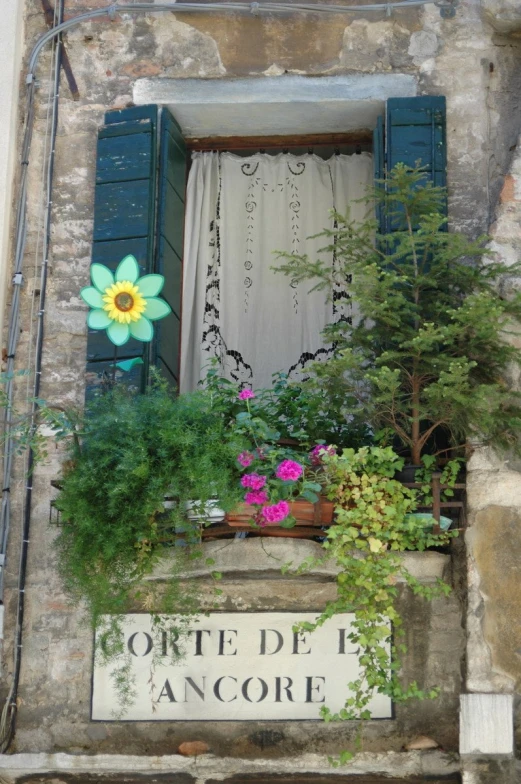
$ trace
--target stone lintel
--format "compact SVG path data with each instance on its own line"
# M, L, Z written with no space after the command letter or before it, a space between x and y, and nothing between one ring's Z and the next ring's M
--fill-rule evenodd
M133 98L137 106L152 103L168 106L187 137L292 135L330 133L343 133L375 127L377 117L383 114L385 102L389 97L411 97L417 94L416 76L405 74L364 74L320 77L285 75L274 77L199 79L140 79L135 83Z

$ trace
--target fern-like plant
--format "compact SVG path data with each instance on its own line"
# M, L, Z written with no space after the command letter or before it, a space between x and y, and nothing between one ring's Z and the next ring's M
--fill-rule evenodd
M72 598L85 604L94 627L98 626L101 615L125 613L131 601L158 613L177 613L196 609L193 599L176 588L174 578L167 592L151 583L144 587L143 578L150 573L160 558L167 554L174 560L174 545L194 540L186 514L186 503L195 500L202 510L210 499L218 498L220 507L226 510L233 508L240 499L236 457L242 445L227 428L223 417L213 410L211 396L203 391L177 397L172 397L164 383L156 380L144 395L134 395L117 386L97 398L87 407L80 431L71 443L69 464L56 505L61 514L61 525L56 541L59 566L66 590ZM171 509L164 509L165 496L175 499Z
M421 170L398 164L389 174L386 186L367 196L371 207L375 199L389 217L387 233L380 234L375 219L360 224L345 216L336 215L337 228L323 232L329 255L333 250L338 263L333 267L305 256L283 254L280 270L296 281L315 280L314 288L329 290L350 280L349 289L355 305L353 324L343 322L329 326L326 334L336 347L334 359L315 367L315 381L326 399L331 394L356 402L359 419L370 424L378 437L396 439L408 449L412 463L419 466L423 453L446 449L432 444L434 436L442 431L448 436L449 451L477 442L520 450L521 396L508 382L512 366L521 366L521 355L517 347L505 338L521 318L521 294L504 284L521 273L521 263L509 266L492 256L485 246L485 236L472 241L459 232L448 231L442 207L447 195L444 189L432 186Z

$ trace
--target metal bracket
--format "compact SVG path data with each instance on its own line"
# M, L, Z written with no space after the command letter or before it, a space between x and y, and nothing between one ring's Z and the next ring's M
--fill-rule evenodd
M456 13L456 9L459 4L459 0L435 0L434 5L439 8L440 12L440 16L444 19L450 19L455 17Z
M23 285L23 274L20 272L18 272L14 274L12 281L13 285L19 285L19 286Z

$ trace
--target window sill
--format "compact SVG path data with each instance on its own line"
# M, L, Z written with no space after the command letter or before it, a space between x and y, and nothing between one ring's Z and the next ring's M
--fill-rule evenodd
M202 556L189 563L182 576L193 578L209 577L213 571L228 576L243 575L247 578L254 579L271 571L270 579L276 578L283 579L292 577L291 573L283 575L280 568L291 561L296 566L309 557L321 557L324 553L320 544L308 540L282 539L250 539L234 539L223 542L216 541L204 543L200 546ZM429 583L441 579L450 561L450 555L432 551L423 552L407 552L402 555L407 570L422 583ZM332 563L326 563L306 571L306 576L333 579L341 570ZM165 581L171 579L171 568L170 557L165 557L158 565L148 580L155 581ZM213 563L210 567L205 564L206 559L212 559Z

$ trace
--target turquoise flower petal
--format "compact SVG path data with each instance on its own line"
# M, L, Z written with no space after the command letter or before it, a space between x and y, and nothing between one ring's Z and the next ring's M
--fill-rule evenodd
M130 330L128 324L122 324L118 322L112 321L107 329L107 334L112 343L117 346L121 346L127 342L130 336Z
M136 357L131 359L118 362L115 365L117 368L127 372L131 371L135 366L144 364L142 357Z
M116 282L127 281L134 283L139 279L139 267L136 258L132 255L126 255L119 264L116 270L115 277Z
M148 319L155 320L163 318L171 313L171 309L167 302L158 298L150 298L146 297L146 309L144 313Z
M157 274L151 274L143 276L139 279L138 284L140 292L144 297L155 297L161 290L164 283L164 276Z
M150 321L144 315L136 322L131 322L129 326L131 335L138 340L145 342L151 341L153 337L153 327Z
M97 289L102 293L110 286L114 284L114 277L111 271L103 265L96 263L92 264L90 269L92 282Z
M94 309L89 312L87 319L87 323L89 328L94 329L105 329L113 323L106 312L106 311L99 309Z
M98 289L93 286L81 288L80 295L85 302L92 308L97 308L99 309L103 307L103 301L102 296Z

